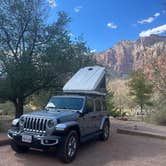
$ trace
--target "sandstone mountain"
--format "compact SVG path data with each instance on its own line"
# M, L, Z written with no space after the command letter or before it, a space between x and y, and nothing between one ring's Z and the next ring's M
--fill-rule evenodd
M140 68L143 68L145 64L146 65L149 58L163 55L166 56L166 37L164 36L152 35L148 37L144 37L137 40L132 41L124 40L121 41L111 48L106 50L106 51L96 54L95 57L98 63L106 67L116 76L123 77L129 74L132 70L136 70Z

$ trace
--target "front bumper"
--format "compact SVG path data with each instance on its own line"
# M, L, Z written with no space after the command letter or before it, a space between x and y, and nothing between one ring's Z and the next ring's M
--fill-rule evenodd
M61 137L59 136L47 136L44 134L40 133L26 132L22 132L16 129L9 129L8 132L8 138L12 141L16 142L17 144L26 146L36 148L40 148L40 149L44 148L53 147L57 145L60 141ZM23 135L28 135L32 137L30 138L32 138L30 142L23 141L22 139Z

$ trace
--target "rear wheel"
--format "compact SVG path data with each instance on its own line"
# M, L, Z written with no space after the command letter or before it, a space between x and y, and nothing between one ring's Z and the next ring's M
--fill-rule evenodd
M109 122L107 121L105 121L103 126L102 133L100 136L100 140L104 141L108 140L109 136L110 129L109 128Z
M78 135L76 131L75 130L71 130L67 135L62 141L59 145L58 148L58 153L59 157L63 162L68 163L74 160L75 157L78 149L78 143L79 143L78 139Z
M14 141L10 141L11 148L16 152L19 153L24 153L28 152L29 148L29 147L19 145L15 142Z

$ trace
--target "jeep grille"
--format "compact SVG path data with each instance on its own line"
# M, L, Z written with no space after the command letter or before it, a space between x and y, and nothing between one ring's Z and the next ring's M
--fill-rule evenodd
M45 133L46 131L46 127L47 119L34 117L25 117L24 127L24 131L38 132Z

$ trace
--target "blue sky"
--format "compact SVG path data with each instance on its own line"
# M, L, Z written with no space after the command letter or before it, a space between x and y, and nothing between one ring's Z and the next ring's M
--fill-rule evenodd
M50 20L55 20L57 12L63 10L71 17L72 21L69 26L70 31L73 38L78 36L83 35L84 40L87 41L87 45L93 50L97 52L102 51L111 47L121 40L134 40L139 38L139 36L147 36L151 34L161 34L166 31L166 5L165 8L163 4L166 0L54 0L49 0L52 5L50 12Z

